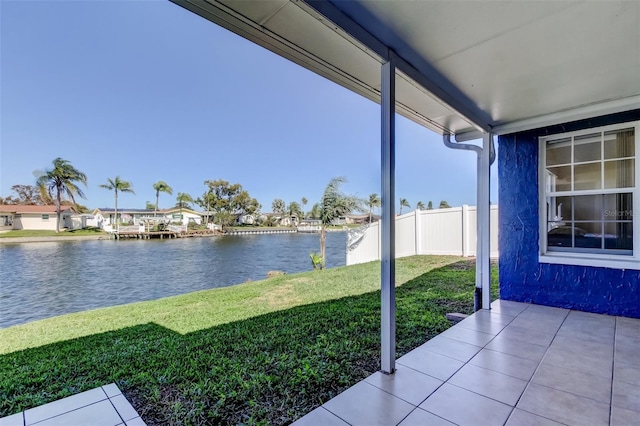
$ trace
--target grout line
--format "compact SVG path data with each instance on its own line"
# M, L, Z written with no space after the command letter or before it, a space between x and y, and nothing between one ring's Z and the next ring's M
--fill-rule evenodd
M419 403L415 404L402 398L401 397L390 392L364 380L366 383L403 401L415 407L414 408L418 408L423 403L430 397L446 383L448 379L444 380L434 377L420 371L416 370L403 364L399 364L404 367L426 377L437 380L441 383L431 392L423 399Z
M123 424L127 424L126 423L124 419L115 406L112 401L110 397L108 398L107 398L112 407L118 416L122 421Z
M552 340L549 343L545 352L539 361L537 366L534 371L525 388L520 396L516 402L514 408L518 405L522 397L527 391L530 387L532 383L533 378L536 374L540 367L542 363L548 354L549 350L559 331L571 312L572 312L570 309L566 314L560 326L554 335ZM555 421L557 420L549 419ZM536 415L538 414L532 413Z
M68 410L63 413L61 413L45 418L29 424L29 426L36 425L40 423L64 416L68 414L100 403L104 401L109 398L106 398L101 400L93 402L92 403L80 406L76 406L73 408ZM39 406L33 408L38 408L49 404L50 403ZM25 426L26 426L26 415L25 418ZM56 402L55 400L51 403Z
M332 415L338 418L347 424L351 426L352 426L352 424L348 422L344 419L328 409L322 406L319 406L322 408Z
M521 408L517 408L522 411L538 417L540 417L551 421L562 425L567 425L567 423L565 423L562 421L554 419L535 413L531 412ZM514 411L515 409L517 407L514 407Z
M615 368L616 360L615 352L617 341L617 327L618 317L615 317L613 335L614 335L613 344L612 366L611 377L611 386L609 404L609 424L611 424L612 412L613 403L614 387Z

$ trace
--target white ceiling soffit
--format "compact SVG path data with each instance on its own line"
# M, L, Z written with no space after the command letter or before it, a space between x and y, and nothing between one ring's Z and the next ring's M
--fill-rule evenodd
M256 43L376 102L380 100L380 65L389 55L388 48L397 54L396 100L399 113L439 133L455 133L458 140L475 138L488 129L498 134L524 130L608 113L640 108L640 1L435 1L347 0L343 1L237 0L172 0L180 5Z
M375 102L380 103L381 64L383 60L375 51L365 46L303 2L284 0L171 0L175 3L255 43L359 94ZM398 72L396 82L396 112L440 134L475 129L473 124L402 72Z

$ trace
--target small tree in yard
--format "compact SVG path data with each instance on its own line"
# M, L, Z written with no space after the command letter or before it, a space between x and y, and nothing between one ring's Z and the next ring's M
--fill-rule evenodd
M323 261L323 259L319 254L315 253L310 253L310 257L312 264L314 270L318 270L322 269Z
M362 210L361 200L355 196L343 194L340 190L340 186L347 180L343 177L334 177L326 187L320 203L320 218L321 222L320 243L320 253L323 270L326 266L326 227L339 218L356 210Z

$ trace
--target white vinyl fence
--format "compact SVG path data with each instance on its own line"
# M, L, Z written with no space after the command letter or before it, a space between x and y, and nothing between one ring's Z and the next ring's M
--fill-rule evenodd
M396 217L395 231L396 235L396 257L404 257L419 254L469 256L476 256L476 236L477 208L473 206L465 206L445 209L419 210ZM381 260L381 233L380 222L376 222L369 225L349 231L346 263L349 265ZM492 205L490 211L490 233L491 257L498 257L498 206Z

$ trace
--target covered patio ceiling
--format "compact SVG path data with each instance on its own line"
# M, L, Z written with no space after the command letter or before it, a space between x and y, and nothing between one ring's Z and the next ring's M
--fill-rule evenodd
M376 102L380 102L382 64L393 54L396 59L396 109L398 113L440 134L455 134L458 141L479 138L483 132L502 134L546 126L640 107L640 1L483 1L257 0L172 0L178 4L292 61Z

